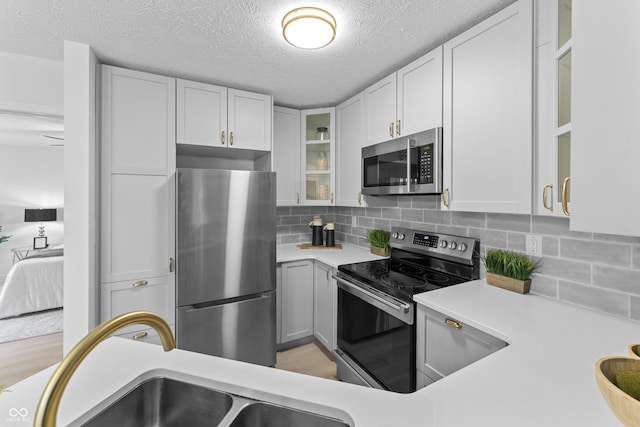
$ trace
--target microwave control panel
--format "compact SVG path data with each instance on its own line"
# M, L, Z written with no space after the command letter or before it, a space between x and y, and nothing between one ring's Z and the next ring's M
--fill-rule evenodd
M433 175L433 158L434 144L429 144L422 146L418 147L419 175L418 184L429 184L433 183L434 176Z

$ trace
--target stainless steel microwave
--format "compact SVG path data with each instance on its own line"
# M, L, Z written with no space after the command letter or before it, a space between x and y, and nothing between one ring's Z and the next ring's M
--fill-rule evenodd
M442 194L442 129L440 127L362 148L362 193L369 195L404 194Z

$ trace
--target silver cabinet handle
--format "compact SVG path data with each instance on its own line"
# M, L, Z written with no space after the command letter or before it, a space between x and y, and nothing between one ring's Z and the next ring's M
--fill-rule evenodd
M221 136L221 144L224 145L225 145L226 141L225 135L225 131L222 131Z
M234 132L232 132L234 131L230 132L229 138L230 142L230 145L233 146L234 142Z
M399 136L401 135L400 128L400 124L401 122L399 118L397 121L396 119L396 135Z
M392 121L389 126L389 133L392 138L394 135L393 131L394 127L394 123Z
M148 282L147 280L139 280L134 282L133 282L132 286L134 287L138 287L145 286L149 283Z

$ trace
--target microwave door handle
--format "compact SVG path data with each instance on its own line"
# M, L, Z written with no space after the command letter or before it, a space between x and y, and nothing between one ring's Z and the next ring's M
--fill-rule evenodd
M407 175L406 189L408 193L411 191L411 145L412 141L411 139L407 139L407 168L406 177ZM415 141L412 142L415 144Z

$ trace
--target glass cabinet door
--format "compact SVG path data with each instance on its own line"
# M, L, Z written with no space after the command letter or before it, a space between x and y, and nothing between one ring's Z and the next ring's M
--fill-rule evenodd
M334 148L334 135L335 131L334 120L334 107L302 111L301 117L302 123L303 156L302 160L303 168L303 203L313 205L332 205L334 201L334 161L335 157Z
M557 120L556 129L556 159L557 191L555 192L554 203L558 205L558 211L565 215L569 216L570 188L571 131L571 55L572 41L571 37L572 25L572 0L558 0L557 17L557 34L556 69Z

